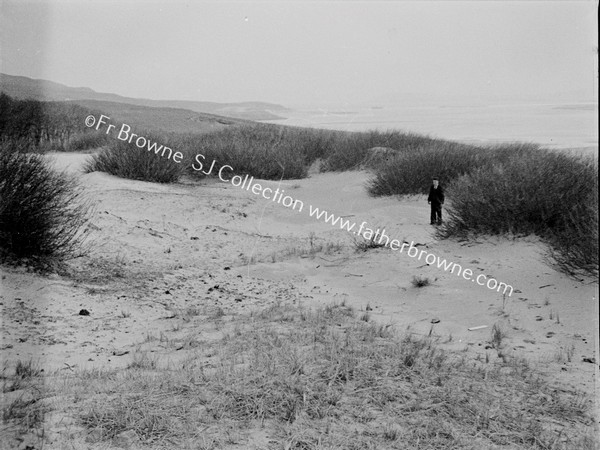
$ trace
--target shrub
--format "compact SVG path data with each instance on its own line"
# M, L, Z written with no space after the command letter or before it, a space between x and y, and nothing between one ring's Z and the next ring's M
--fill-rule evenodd
M299 129L288 128L288 130L293 130L292 133L301 143L302 151L304 155L305 163L309 166L317 160L319 159L323 159L329 155L334 147L335 140L339 132L307 128L297 128Z
M479 167L496 162L501 162L514 157L538 150L538 146L530 144L514 144L491 147L479 147L453 142L437 140L403 153L395 158L388 164L377 168L374 176L368 183L368 191L373 196L419 194L425 194L429 188L432 176L438 176L443 184L447 183L460 176L469 173Z
M87 221L89 205L83 201L82 192L72 177L52 170L43 156L24 152L29 149L13 142L0 143L0 253L2 259L13 258L19 259L30 258L40 261L48 257L62 258L74 255L82 240L81 228Z
M123 178L153 182L168 183L177 181L182 173L184 162L177 163L168 157L168 152L163 156L147 149L147 147L139 148L134 143L130 144L125 141L116 140L111 142L109 147L90 158L84 167L85 172L102 171ZM168 146L173 152L177 151L165 136L160 136L149 134L145 134L149 142L156 143L160 148L160 145Z
M413 287L419 288L428 286L432 283L428 277L418 276L413 276L411 280L411 285L412 283Z
M178 137L176 145L186 156L190 163L189 168L191 173L198 175L202 173L193 169L192 165L195 161L196 154L205 155L206 163L209 167L213 159L218 161L218 167L225 165L231 166L236 175L251 175L257 178L273 180L278 179L297 179L307 177L308 167L304 146L310 143L312 155L319 153L314 147L318 145L318 140L313 141L308 139L309 135L282 127L260 124L252 125L233 126L213 133L194 135L183 135Z
M78 151L92 149L96 149L104 146L110 143L113 138L109 136L104 132L88 132L80 134L73 137L69 140L65 150L72 151Z
M518 158L512 158L496 164L489 164L459 178L448 186L447 195L451 200L447 208L445 225L437 230L441 237L462 236L470 234L499 234L508 233L524 235L534 233L544 239L551 245L554 257L561 267L570 272L583 271L597 274L598 260L597 161L591 157L583 157L542 150L522 153Z
M28 151L31 152L35 148L38 152L64 150L70 138L76 131L81 129L81 118L89 113L86 108L66 102L42 102L34 100L22 100L14 99L3 93L0 93L0 137L12 141L27 141Z
M374 147L387 147L408 154L421 149L427 149L434 154L433 161L441 149L449 152L456 148L476 149L469 146L398 131L385 131L350 132L281 126L268 124L245 124L228 127L212 133L175 135L173 145L185 154L187 159L193 163L197 154L204 155L207 166L216 159L219 167L229 164L239 176L246 174L265 179L294 179L307 177L309 166L317 160L322 160L320 171L342 171L359 169L368 162L369 150ZM201 177L201 171L193 170L190 163L190 172ZM439 161L438 167L444 167L444 161ZM423 175L428 180L431 175L427 172Z
M246 124L238 126L233 126L212 133L189 135L178 135L176 147L182 149L190 160L194 161L195 156L198 152L205 156L207 162L216 159L220 166L228 163L238 175L246 174L265 179L292 179L303 178L307 176L310 165L320 158L323 162L320 171L341 171L357 169L363 164L371 147L390 147L407 151L422 145L433 143L438 141L427 137L395 131L383 132L376 131L362 132L350 132L290 127L266 124Z
M325 161L321 168L322 171L342 171L358 169L365 160L368 155L368 150L374 147L386 147L408 153L418 148L440 142L444 142L421 135L410 133L406 133L399 131L390 131L382 132L373 130L365 132L335 132L333 143Z

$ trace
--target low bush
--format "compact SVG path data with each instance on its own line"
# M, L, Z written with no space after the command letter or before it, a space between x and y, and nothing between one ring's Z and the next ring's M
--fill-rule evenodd
M79 151L99 148L110 144L113 138L104 132L86 132L72 137L68 142L66 148L67 151Z
M206 165L202 170L206 170L214 159L218 161L216 168L225 165L231 166L236 175L251 175L257 178L273 180L278 179L297 179L307 177L308 167L303 145L309 141L302 141L309 136L298 133L294 138L294 132L281 127L260 124L252 125L234 126L212 133L193 135L181 135L176 138L176 147L186 155L186 159L190 161L189 167L190 173L202 176L202 172L194 170L195 156L200 153L205 157ZM312 153L318 152L313 148Z
M518 157L538 150L538 146L531 144L512 144L493 147L477 147L456 142L438 140L407 151L400 154L387 164L378 167L373 177L368 183L368 191L372 196L423 194L427 193L433 176L438 176L443 184L448 183L460 176L469 173L477 168L491 163L502 162L514 157Z
M543 238L551 245L555 259L562 268L570 272L584 271L597 274L598 266L598 217L597 200L598 192L597 161L591 157L583 157L537 149L499 163L490 163L457 179L448 186L447 195L451 200L446 212L447 219L444 226L438 229L441 237L460 236L471 234L535 234Z
M291 127L265 124L247 124L225 128L214 133L178 135L176 146L184 152L192 162L198 153L205 156L207 161L217 160L220 166L227 164L233 167L236 174L246 174L265 179L293 179L306 177L310 166L317 160L322 160L320 171L342 171L358 169L364 162L370 148L377 147L387 147L407 152L425 145L433 145L439 142L445 142L414 134L397 131L381 132L377 131L359 132L350 132Z
M428 277L424 277L419 275L420 276L413 276L411 280L411 283L413 287L419 288L428 286L432 283Z
M176 182L182 173L185 162L177 163L168 157L168 150L163 157L162 150L157 154L153 151L149 151L147 147L139 148L134 143L130 144L125 141L113 140L108 147L90 158L84 167L84 171L89 172L100 171L124 178L153 182L165 183ZM165 136L153 135L151 133L142 135L147 137L149 142L158 143L158 145L168 146L173 152L177 151Z
M369 155L368 150L375 147L383 147L397 150L401 153L409 153L419 148L446 142L430 138L426 136L398 131L388 131L384 132L372 130L365 132L335 132L334 139L328 154L321 168L322 171L343 171L359 169Z
M0 145L0 256L4 259L18 259L28 258L39 261L52 257L63 258L75 255L82 242L82 226L87 222L89 206L84 199L82 191L72 177L52 169L42 155L28 153L29 148L14 142L5 142Z
M26 141L29 152L61 151L65 150L71 137L81 129L82 125L81 119L89 113L87 109L69 102L44 102L30 99L24 100L14 99L4 93L0 93L0 139L14 141Z

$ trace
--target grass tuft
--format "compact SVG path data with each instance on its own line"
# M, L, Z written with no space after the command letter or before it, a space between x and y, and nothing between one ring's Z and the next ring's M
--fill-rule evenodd
M428 286L432 283L428 277L424 277L419 275L420 276L413 276L411 283L414 287L419 288Z

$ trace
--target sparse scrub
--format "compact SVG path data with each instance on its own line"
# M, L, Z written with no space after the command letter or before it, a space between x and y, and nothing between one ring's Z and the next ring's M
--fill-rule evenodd
M15 376L21 379L30 379L39 376L41 373L41 369L34 364L32 360L25 362L19 360L15 367Z
M490 343L494 349L499 350L502 348L502 343L506 336L505 332L499 324L494 324L491 331L491 336Z
M16 363L13 375L7 376L6 372L8 368L5 364L4 372L2 377L3 381L2 391L3 393L16 391L27 388L35 379L37 377L41 375L41 369L30 360L26 362L20 360Z
M22 431L29 430L39 427L43 420L45 411L37 401L40 399L19 397L3 407L2 410L2 418L4 424L12 422L16 422Z
M30 148L7 142L0 144L0 258L22 260L27 257L38 263L47 262L52 258L67 258L75 255L83 240L83 228L88 219L89 205L84 199L82 191L73 178L64 173L56 172L41 155L25 153Z
M148 354L148 352L142 351L136 351L133 355L132 361L128 364L128 369L155 369L157 366L157 358ZM164 339L161 335L161 341Z
M184 162L176 163L169 156L169 151L163 149L157 153L148 150L147 146L140 149L135 143L130 144L125 141L113 140L106 149L90 157L84 168L86 172L102 171L123 178L153 182L166 183L176 182L183 171ZM162 145L176 151L172 146L167 137L148 133L143 135L149 142L157 143L158 148Z
M431 283L430 279L427 277L422 276L418 275L419 276L413 276L411 283L414 287L419 288L429 286Z
M343 171L359 169L364 162L368 155L367 151L374 147L384 147L396 150L403 154L412 152L418 148L433 145L437 142L447 142L412 133L407 133L395 130L383 132L374 130L363 132L335 132L334 139L329 152L321 168L321 171Z
M576 345L572 344L566 349L567 360L568 362L572 362L574 354L575 354L575 346Z
M0 396L0 408L2 413L3 431L2 444L8 445L10 432L4 435L4 431L11 430L16 431L21 435L35 430L39 431L44 419L47 408L40 401L43 395L42 382L43 370L30 360L26 362L19 360L14 367L14 371L10 372L10 365L5 361L2 374L2 392Z
M0 93L0 141L22 142L29 147L30 152L60 151L67 149L72 136L83 127L83 120L89 112L86 108L66 102L45 102L33 100L22 100L14 99L4 93Z
M434 339L406 333L400 335L390 327L363 321L343 305L333 305L317 310L308 310L280 304L246 318L239 317L245 326L230 325L236 332L226 332L223 339L206 344L205 355L211 355L210 363L203 354L187 358L181 367L141 364L134 369L73 373L69 385L83 391L93 384L95 394L80 405L80 422L90 430L98 430L100 440L108 440L130 429L144 442L185 448L198 440L197 429L203 429L203 440L220 449L233 440L243 447L245 432L230 436L229 429L266 428L273 443L282 447L301 444L313 448L458 448L491 448L505 446L512 448L593 448L592 430L586 428L588 403L568 392L560 391L521 368L516 360L509 365L494 366L465 362L465 357L438 349ZM558 423L566 424L559 439L554 427Z
M355 250L365 252L369 250L369 249L384 248L386 245L385 241L380 237L379 233L375 233L370 239L366 239L362 236L357 238L353 236L354 246Z
M319 254L332 255L341 252L344 248L344 244L338 242L326 241L325 239L317 238L315 234L311 233L307 239L308 245L301 241L295 245L291 245L279 250L271 252L268 256L268 260L273 263L287 259L296 257L305 258L305 257L312 258ZM264 260L264 256L258 255L251 258L245 257L241 258L244 264L251 264Z
M92 132L87 132L76 135L70 138L66 147L66 151L80 151L100 148L110 144L114 141L115 137L109 135L105 132L101 131L96 131Z
M559 363L566 363L564 362L572 363L574 355L576 350L575 345L571 343L569 346L562 346L558 349L556 351L554 355L554 360Z

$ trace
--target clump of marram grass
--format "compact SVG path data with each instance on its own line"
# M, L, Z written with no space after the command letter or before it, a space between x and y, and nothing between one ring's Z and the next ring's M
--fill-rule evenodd
M0 258L15 261L31 260L35 264L47 263L51 260L68 258L76 255L78 251L82 251L83 229L88 220L90 207L75 179L67 174L55 171L41 155L28 153L29 147L23 147L13 142L0 143Z
M437 348L436 338L397 332L392 328L363 320L345 305L331 305L315 311L279 303L253 315L234 317L223 331L223 339L203 343L204 352L193 355L179 363L135 366L131 368L69 373L68 389L77 392L94 392L78 404L79 421L102 441L129 430L149 444L182 448L198 442L198 430L202 428L202 439L216 449L231 444L232 430L237 429L236 444L243 447L254 429L264 430L274 445L283 448L448 448L462 449L506 447L517 449L544 449L593 448L593 433L586 403L577 393L556 389L515 359L508 364L484 365L468 359L465 353L457 354ZM395 423L393 431L385 424Z
M372 130L363 132L334 132L333 139L321 167L321 171L337 171L358 170L367 160L369 155L368 150L375 147L383 147L397 150L399 154L410 153L419 148L440 144L444 144L448 142L413 133L409 133L396 130L382 131Z
M598 276L598 193L597 162L594 158L541 150L524 153L518 158L510 158L502 163L485 165L459 178L448 186L447 195L450 201L446 209L446 222L437 230L440 237L462 237L474 234L502 234L521 235L536 234L550 244L554 258L562 269L570 273L583 272Z
M66 151L78 151L96 149L110 144L114 139L114 137L110 136L105 132L99 131L90 131L73 136L70 138L66 146Z
M411 280L411 285L412 283L413 287L419 288L428 286L432 283L428 277L425 277L420 275L416 275L418 276L413 276Z
M172 156L177 150L171 146L166 136L154 135L150 133L143 136L152 144L156 143L156 147L152 151L148 151L148 144L141 148L132 143L119 140L115 140L110 143L109 147L90 157L84 167L84 172L102 171L119 177L137 180L164 183L176 182L179 178L183 171L182 166L183 162L178 163L172 160ZM170 148L171 152L164 147Z
M368 183L368 192L374 196L426 194L431 184L432 177L436 175L444 186L451 181L480 167L490 163L498 163L513 157L519 157L527 152L537 150L539 146L531 144L513 144L484 148L450 141L438 140L432 140L418 147L402 153L395 157L390 163L377 167L373 176Z
M23 437L28 434L35 436L36 445L41 440L39 436L44 420L44 416L48 409L42 402L43 394L43 386L42 369L32 361L24 361L18 360L14 365L5 360L0 377L2 381L2 388L0 396L0 409L3 423L2 440L3 448L16 448L24 441Z
M506 336L506 332L503 330L502 326L496 323L493 326L491 331L490 342L491 345L494 349L499 350L502 348L504 340Z
M52 101L52 102L39 101L31 99L14 99L0 91L0 135L3 140L8 140L13 142L20 141L26 144L29 152L64 151L68 146L69 141L76 132L81 129L81 119L91 112L87 108L67 102Z
M310 159L319 156L319 134L286 127L263 124L232 126L215 132L195 135L177 135L174 145L184 153L190 162L188 170L191 175L202 176L210 170L213 160L217 162L212 175L216 176L219 169L226 165L232 167L224 172L223 177L230 178L234 175L249 175L257 178L271 180L303 178L307 176Z
M355 250L365 252L371 249L384 248L386 247L386 242L384 242L381 234L377 231L374 235L367 239L363 237L355 238L353 235L353 242Z
M326 255L330 255L343 251L344 245L339 242L323 242L313 243L309 246L301 244L297 246L290 246L280 250L270 253L270 262L274 263L280 261L290 258L297 257L306 258L304 257L312 258L321 253Z
M438 140L410 151L400 153L388 164L377 167L368 188L372 195L402 195L427 193L433 175L438 176L446 189L446 222L437 229L437 237L444 238L483 234L538 235L550 245L552 257L561 269L570 274L585 273L598 276L598 174L596 158L545 150L534 144L516 143L485 148Z
M321 160L320 171L342 171L359 169L368 158L369 154L368 150L374 147L387 147L403 152L410 152L418 148L439 145L456 145L448 142L415 134L398 131L385 131L348 132L340 131L300 128L266 124L243 124L225 128L215 132L199 134L180 134L175 137L174 145L183 152L190 161L195 162L198 154L204 155L194 165L190 164L189 170L193 175L203 176L202 172L209 168L213 160L218 161L218 168L227 165L231 166L235 174L242 175L246 174L263 179L288 179L303 178L307 176L309 167L317 160Z

